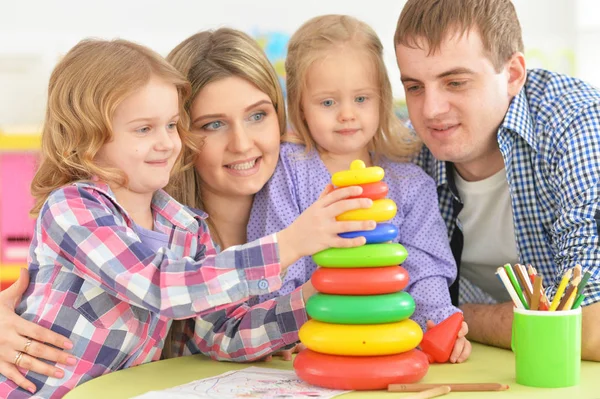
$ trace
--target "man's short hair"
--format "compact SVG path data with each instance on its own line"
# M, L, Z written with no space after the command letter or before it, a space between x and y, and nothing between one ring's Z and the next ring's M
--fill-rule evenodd
M408 0L403 9L399 18L394 38L394 46L401 45L412 48L418 48L425 43L431 55L439 50L442 42L451 34L462 35L473 29L479 32L484 48L497 71L499 71L515 52L523 52L523 46L521 29L514 6L510 0Z

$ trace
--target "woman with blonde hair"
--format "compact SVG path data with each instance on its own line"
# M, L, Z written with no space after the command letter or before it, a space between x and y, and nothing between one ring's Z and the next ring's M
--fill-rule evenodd
M241 246L228 243L228 250L219 253L211 238L204 213L184 206L161 189L167 185L172 171L188 159L193 160L197 152L194 142L205 148L194 164L206 206L211 195L225 202L227 198L221 194L229 181L235 181L236 196L254 194L243 190L273 173L267 170L267 153L252 145L246 130L261 124L274 110L269 98L259 98L244 109L243 119L229 118L228 109L205 108L196 102L211 85L207 84L190 104L188 100L189 84L177 70L154 52L129 42L86 40L74 47L56 67L50 79L48 109L42 137L43 161L31 187L36 199L35 213L39 213L29 259L30 285L16 311L25 318L65 335L74 344L70 352L76 363L67 364L63 371L50 366L51 378L33 371L35 359L27 353L42 347L29 336L0 356L18 366L32 366L25 377L31 378L42 397L60 397L82 382L108 372L160 359L172 319L185 319L230 308L227 314L237 312L243 300L278 289L281 283L280 274L297 259L330 246L359 246L365 241L341 239L336 233L369 226L369 222L337 223L335 216L350 209L369 206L369 201L345 199L362 191L354 186L342 193L325 195L291 227ZM22 397L23 393L15 383L0 376L0 397ZM216 94L231 80L223 73L212 83ZM224 104L209 98L209 106L233 104L235 97ZM36 389L24 380L19 380L31 393ZM190 124L184 104L193 110ZM181 157L182 141L187 151ZM208 148L221 150L220 155Z

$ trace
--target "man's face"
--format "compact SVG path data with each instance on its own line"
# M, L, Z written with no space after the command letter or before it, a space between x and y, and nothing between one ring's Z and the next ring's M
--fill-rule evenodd
M411 48L401 45L396 45L396 55L406 96L406 100L410 119L418 135L438 160L453 162L461 175L472 181L493 174L503 166L498 167L498 161L502 162L497 141L497 130L505 115L512 97L520 91L511 83L510 60L498 73L485 51L478 30L469 30L463 36L447 35L436 53L429 54L429 49L424 40L418 39L419 48Z

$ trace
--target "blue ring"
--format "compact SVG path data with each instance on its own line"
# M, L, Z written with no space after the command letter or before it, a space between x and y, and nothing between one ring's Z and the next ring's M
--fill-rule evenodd
M399 230L394 224L388 223L377 223L375 230L365 231L356 231L352 232L340 233L339 236L343 238L353 238L363 236L367 239L366 244L384 243L389 241L393 241L398 235Z

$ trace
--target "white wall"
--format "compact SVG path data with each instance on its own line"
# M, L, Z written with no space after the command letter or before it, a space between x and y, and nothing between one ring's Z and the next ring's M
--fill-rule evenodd
M393 52L392 40L396 22L404 2L400 0L355 1L339 0L311 0L289 1L261 0L252 2L244 0L219 0L212 2L196 0L108 0L93 2L74 0L0 0L0 128L18 125L39 125L43 118L47 80L52 69L59 57L82 38L89 37L115 38L121 37L147 45L165 55L181 40L200 30L222 26L230 26L258 36L274 33L290 34L303 22L313 16L329 13L342 13L356 16L374 27L386 47L386 60L396 96L403 97ZM593 50L600 37L600 4L595 0L514 0L522 24L529 65L546 67L583 77L600 84L600 74L596 70L600 56Z

